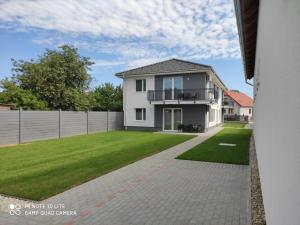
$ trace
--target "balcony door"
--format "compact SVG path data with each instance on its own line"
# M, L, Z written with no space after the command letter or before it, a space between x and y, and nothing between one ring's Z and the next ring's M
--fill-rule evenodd
M178 99L178 93L182 91L183 85L183 81L182 77L165 77L163 80L163 88L164 100L171 100Z
M174 131L178 130L178 125L182 123L182 109L180 108L164 108L163 111L163 130L166 131Z

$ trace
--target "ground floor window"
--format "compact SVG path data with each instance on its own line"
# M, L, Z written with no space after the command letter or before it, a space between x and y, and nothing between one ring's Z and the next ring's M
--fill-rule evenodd
M135 109L136 115L136 120L146 120L146 109L144 108L137 108Z
M249 114L251 114L251 110L252 111L250 107L249 112Z
M229 114L233 114L233 109L231 108L227 111L229 111Z

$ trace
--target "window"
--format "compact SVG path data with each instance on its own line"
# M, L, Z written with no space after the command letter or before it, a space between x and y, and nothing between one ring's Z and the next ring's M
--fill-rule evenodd
M142 120L142 109L141 108L137 108L136 111L136 120Z
M219 86L218 88L215 84L214 87L214 99L217 100L219 99Z
M178 94L182 92L183 80L183 78L181 77L165 77L163 80L164 98L164 100L171 100L178 99Z
M136 80L136 91L138 92L142 92L146 91L146 79L139 79L141 80Z
M137 108L135 109L136 113L136 120L146 120L146 109L144 108Z
M211 109L209 112L209 122L213 122L215 119L215 109Z
M250 107L249 112L249 114L251 114L251 110L252 111Z

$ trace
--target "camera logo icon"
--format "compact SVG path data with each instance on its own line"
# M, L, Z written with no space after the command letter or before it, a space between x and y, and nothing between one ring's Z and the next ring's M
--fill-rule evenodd
M21 213L21 205L19 204L10 204L9 207L9 214L12 215L20 215Z

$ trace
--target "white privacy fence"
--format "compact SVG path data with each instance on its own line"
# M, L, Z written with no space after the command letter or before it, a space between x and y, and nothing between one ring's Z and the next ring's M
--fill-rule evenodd
M61 111L34 111L12 110L7 111L0 111L0 145L14 144L36 140L49 139L75 135L86 134L93 132L116 130L120 130L123 129L123 112L99 112L93 111L89 112Z

